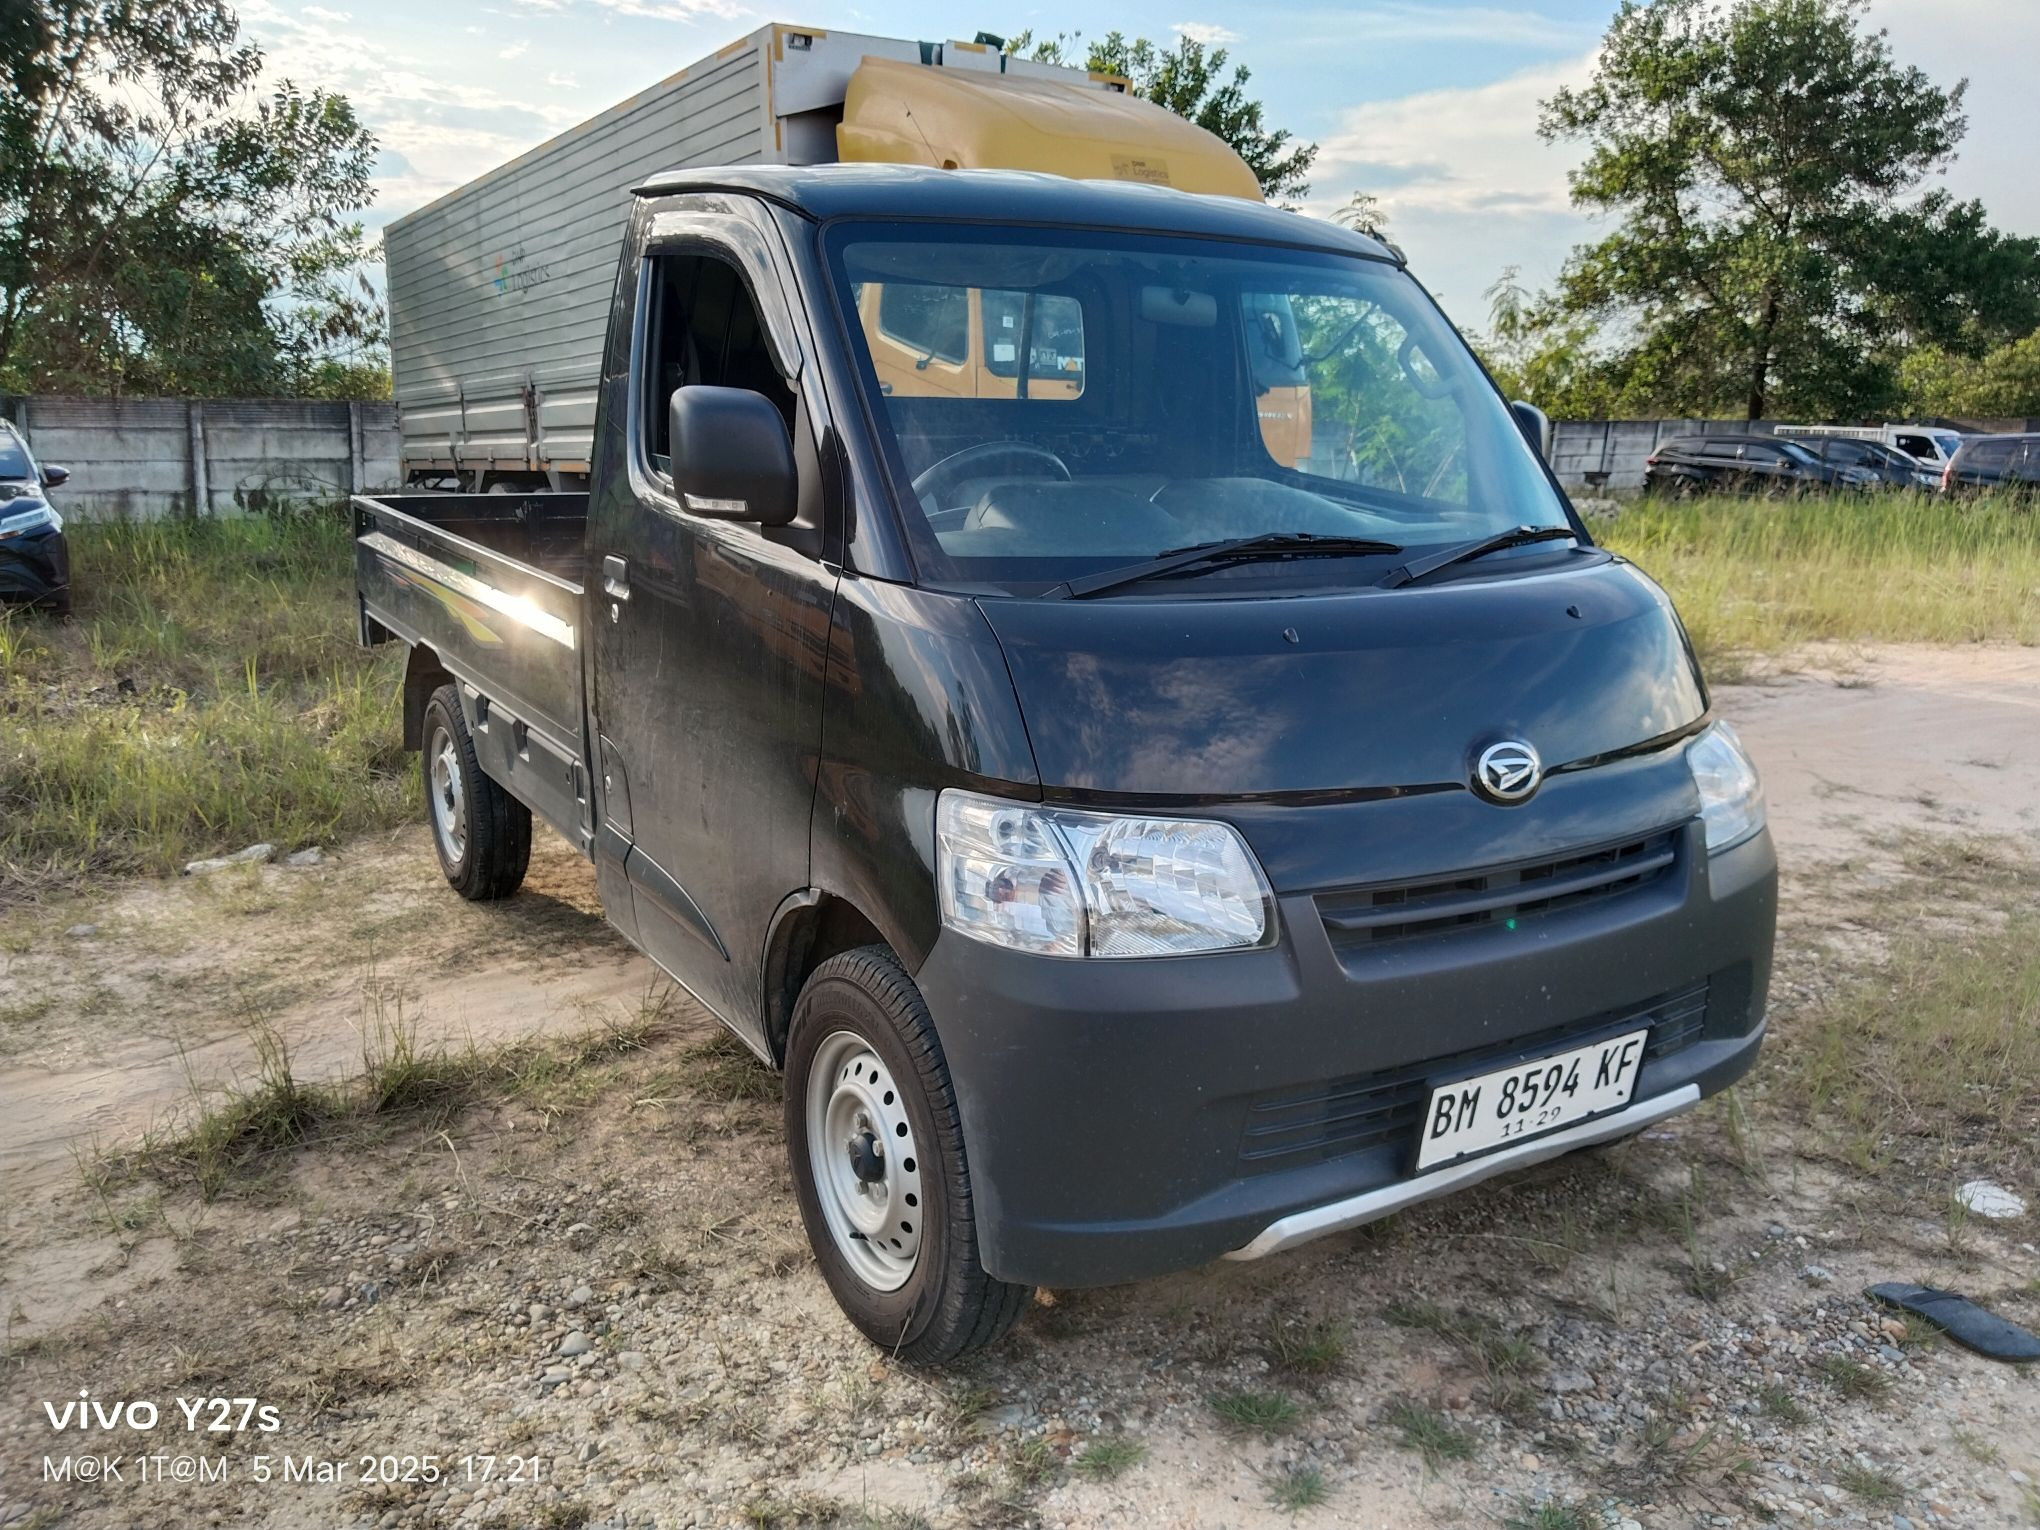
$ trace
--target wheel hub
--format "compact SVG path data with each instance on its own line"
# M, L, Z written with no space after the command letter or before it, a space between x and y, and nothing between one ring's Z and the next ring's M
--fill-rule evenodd
M862 1184L882 1183L884 1175L882 1147L874 1133L866 1130L851 1139L846 1148L853 1172Z
M434 829L449 859L457 863L464 858L467 833L466 808L459 764L454 741L444 728L436 729L427 751L430 764L428 794Z
M891 1291L905 1284L915 1268L922 1243L922 1177L918 1145L901 1091L872 1046L854 1033L839 1030L823 1040L809 1073L805 1104L809 1161L818 1201L836 1249L855 1274L874 1290Z

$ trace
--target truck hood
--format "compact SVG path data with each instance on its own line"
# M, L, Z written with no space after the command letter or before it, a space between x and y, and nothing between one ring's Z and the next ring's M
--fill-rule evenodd
M1685 636L1662 590L1626 562L1601 557L1552 571L1423 587L1275 598L984 600L980 604L1005 653L1045 791L1051 796L1219 802L1287 794L1367 796L1466 785L1475 756L1489 743L1511 738L1532 743L1550 770L1628 749L1689 727L1708 706Z

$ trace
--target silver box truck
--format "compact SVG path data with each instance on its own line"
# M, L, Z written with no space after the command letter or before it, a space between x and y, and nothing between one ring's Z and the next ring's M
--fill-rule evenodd
M990 42L917 42L772 23L389 225L385 233L395 395L400 411L405 482L471 489L531 490L585 487L595 419L597 380L632 189L650 174L704 166L811 165L847 160L919 163L938 168L1005 168L1173 185L1179 189L1259 196L1250 170L1213 136L1129 94L1125 79L1013 58Z

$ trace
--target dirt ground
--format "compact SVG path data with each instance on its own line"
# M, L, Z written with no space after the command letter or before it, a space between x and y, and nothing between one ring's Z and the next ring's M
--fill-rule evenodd
M2040 1327L2040 1220L1951 1224L1941 1200L1910 1207L1831 1160L1796 1155L1758 1085L1612 1151L1579 1156L1258 1265L1222 1265L1107 1292L1048 1293L1009 1343L948 1375L918 1374L869 1349L839 1318L806 1252L783 1163L775 1079L737 1053L601 921L590 869L549 839L517 899L478 909L445 890L422 828L329 849L316 867L251 866L11 911L0 925L0 1526L957 1524L1656 1527L1758 1523L1974 1527L2040 1525L2040 1378L1929 1343L1860 1296L1877 1279L1952 1284ZM1804 655L1793 672L1718 695L1763 767L1786 886L1773 1030L1882 953L1886 914L1920 895L1922 843L2040 844L2040 649L1879 647ZM258 1035L280 1036L301 1080L354 1077L396 1025L423 1045L487 1049L530 1035L595 1039L559 1070L494 1089L463 1108L325 1135L210 1202L171 1179L106 1177L103 1156L171 1134L227 1081L254 1077ZM187 1435L171 1399L220 1395L275 1406L278 1429ZM55 1432L47 1416L84 1390L103 1401L152 1399L163 1425ZM135 1462L152 1451L224 1462L225 1482L137 1480ZM45 1481L45 1457L124 1454L121 1482Z

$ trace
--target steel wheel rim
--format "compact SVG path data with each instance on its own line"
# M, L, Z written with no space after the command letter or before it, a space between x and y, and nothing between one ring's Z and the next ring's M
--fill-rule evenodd
M860 1281L877 1292L898 1290L913 1275L921 1247L924 1203L919 1149L902 1093L871 1044L850 1031L829 1034L818 1049L808 1075L805 1106L808 1156L815 1192L834 1247Z
M448 858L456 863L464 859L467 840L467 809L455 743L444 726L436 728L427 750L429 759L428 794L435 832Z

